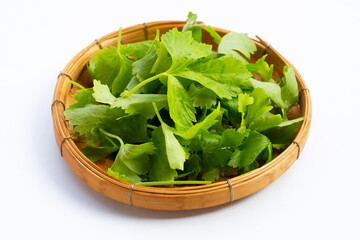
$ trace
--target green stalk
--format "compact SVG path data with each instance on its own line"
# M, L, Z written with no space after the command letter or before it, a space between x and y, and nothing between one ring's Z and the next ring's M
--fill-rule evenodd
M78 87L83 90L87 89L86 88L80 84L72 80L69 80L70 83Z
M283 117L285 120L286 122L288 120L287 115L287 110L286 110L282 108L281 109Z
M174 177L176 178L174 179L177 179L185 177L193 173L195 171L191 171L191 172L184 173Z
M209 181L157 181L155 182L142 182L136 183L136 185L143 186L151 186L168 185L197 185L210 184L213 182Z
M163 72L165 73L161 73L147 79L141 82L132 89L124 94L124 97L128 97L130 96L142 87L147 84L163 76L167 75L167 73Z
M120 146L123 146L124 144L123 140L118 136L110 133L101 128L99 128L100 132L101 132L106 136L108 137L117 139L120 143Z
M161 125L163 122L163 121L161 117L155 102L152 102L153 107L155 112L157 116L159 121L160 121Z
M158 127L153 125L147 124L147 127L154 130Z

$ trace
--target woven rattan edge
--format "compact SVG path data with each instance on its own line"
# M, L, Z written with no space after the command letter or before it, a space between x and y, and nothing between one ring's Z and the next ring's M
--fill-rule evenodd
M66 73L61 71L58 76L58 78L61 76L65 76L69 78L71 80L73 80L71 76L70 75Z
M310 92L309 88L304 88L300 90L299 93L299 97L301 97L304 91L308 91L310 94Z
M53 111L53 107L54 107L56 103L60 103L62 105L64 112L66 108L64 102L58 99L57 99L53 101L51 105L51 111Z
M129 203L130 206L133 206L132 193L133 189L135 185L136 184L131 184L131 186L130 186L128 195Z
M230 202L233 202L234 200L234 196L233 187L231 182L230 179L226 179L227 182L229 186L230 192Z
M70 135L71 136L65 136L62 140L60 144L60 152L62 158L63 156L63 145L67 139L72 139L74 138Z
M69 80L73 81L73 79L70 75L66 73L61 71L58 76L58 78L61 76L65 76L69 78ZM74 88L73 87L73 84L72 83L70 89Z
M99 49L103 49L103 47L99 39L95 39L94 41L95 41L99 48Z
M148 26L146 22L143 23L144 29L145 39L148 40L149 40L149 37Z
M293 144L294 142L298 147L298 151L297 160L299 158L301 150L301 146L299 142L295 140L293 140Z

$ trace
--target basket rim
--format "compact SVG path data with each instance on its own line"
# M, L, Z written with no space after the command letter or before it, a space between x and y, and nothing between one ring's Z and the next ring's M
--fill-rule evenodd
M124 182L108 174L93 163L83 154L71 138L60 147L65 148L86 168L98 177L115 185L120 188L124 188L128 190L137 191L150 194L175 195L199 194L205 191L216 191L225 188L229 188L228 181L220 181L206 185L178 187L162 187L140 186L135 184L133 188L131 183ZM270 163L266 164L261 167L249 172L229 179L233 185L241 184L267 172L274 168L289 155L299 151L297 144L290 144L280 155L273 159ZM305 98L304 115L304 119L294 141L304 142L300 140L307 137L311 122L311 101L309 91L305 91L301 94L301 98ZM121 31L123 35L129 34L140 30L144 30L145 26L150 29L162 25L173 25L173 27L180 27L184 25L185 21L156 21L125 28ZM52 109L52 113L54 125L58 127L57 132L60 136L69 136L70 134L65 124L62 119L63 115L63 109L59 106L55 105ZM63 71L66 72L75 66L79 59L85 57L87 52L91 49L95 49L98 47L96 42L94 42L73 57L71 61L67 64ZM66 76L59 76L54 93L53 101L59 99L64 102L66 93L58 90L67 85L71 85L66 80ZM271 46L268 49L272 48L275 53L286 65L293 66L298 84L302 88L307 88L303 79L295 67ZM114 31L100 38L101 43L106 43L117 37L118 32ZM252 39L259 49L266 49L269 44L258 37L258 40ZM214 27L215 31L226 33L230 31Z

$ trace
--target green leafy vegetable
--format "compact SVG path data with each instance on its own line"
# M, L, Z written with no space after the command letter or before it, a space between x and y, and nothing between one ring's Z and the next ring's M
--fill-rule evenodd
M176 27L161 35L158 30L155 39L122 45L120 28L117 46L98 50L96 56L90 59L87 66L94 87L86 89L75 82L69 82L80 88L72 97L77 101L68 107L64 113L77 134L87 145L80 150L93 162L106 158L114 161L111 167L107 170L108 174L120 180L145 186L208 184L228 176L229 171L234 176L251 171L268 163L274 158L273 149L285 149L293 140L303 118L287 120L287 112L299 99L295 70L285 65L282 79L272 79L275 67L266 61L266 55L253 62L253 55L257 46L244 34L231 32L222 37L211 27L196 23L197 15L190 12L181 32ZM211 36L218 47L202 43L203 29L207 36ZM254 80L255 75L261 75L262 81Z
M176 150L171 150L167 149L167 143L170 143L170 141L166 141L164 132L163 131L163 127L159 127L153 131L152 136L152 140L156 148L155 154L152 156L150 165L149 178L152 181L173 181L176 176L178 175L176 170L170 167L168 151L169 151L170 155L177 152ZM185 161L185 153L178 150L181 154L180 162ZM170 136L169 129L165 127L165 130ZM178 142L176 145L179 146Z
M68 109L73 109L80 108L84 107L89 104L96 104L96 102L94 98L93 97L94 90L91 88L87 88L89 89L82 90L78 90L77 93L74 94L73 97L76 101L77 102L73 104L68 107Z
M90 75L93 79L97 79L101 81L102 83L107 85L111 87L114 80L118 74L120 69L120 60L117 49L116 47L112 47L108 48L105 48L97 51L97 56L93 58L91 58L87 66Z
M115 100L111 106L111 108L122 107L120 108L125 109L125 113L134 114L136 113L144 115L147 118L152 118L155 116L155 112L153 108L152 103L156 104L159 110L167 106L167 95L161 94L134 94L128 97L120 97Z
M187 21L182 30L183 32L187 31L191 31L192 32L192 36L197 42L201 42L202 40L202 34L201 30L202 26L201 24L194 24L196 23L197 15L192 13L193 12L189 12Z
M114 138L118 140L120 144L120 148L118 153L113 164L110 169L109 173L114 176L118 175L121 176L123 175L133 180L133 182L140 182L141 180L140 175L144 175L148 173L149 169L149 164L150 164L148 155L154 154L155 146L150 142L138 145L125 144L121 138L102 129L99 130L104 134L109 137Z
M70 124L72 124L73 125L75 130L81 135L91 138L91 132L93 128L97 125L106 113L108 111L109 107L105 105L100 105L88 104L83 107L79 108L77 108L67 109L64 113L67 118L70 118Z
M190 99L193 103L194 108L195 107L199 107L202 109L206 108L206 109L216 104L217 100L217 95L212 91L210 89L206 88L201 85L194 83L190 85L188 92Z
M215 43L218 44L221 42L221 38L219 34L210 26L205 26L204 28L208 33L209 31L210 36L213 37Z
M262 79L262 81L267 82L274 82L273 78L272 80L273 69L274 65L272 64L269 66L265 59L267 55L264 55L264 56L257 60L255 64L248 64L247 67L251 72L258 73L261 75Z
M228 164L232 167L237 168L243 168L248 166L253 163L264 149L268 147L271 143L269 139L265 136L257 132L253 131L252 131L241 146L240 150L235 150L235 151L231 157L231 159Z
M254 88L263 88L265 92L272 101L282 108L285 114L299 99L296 79L294 71L292 67L284 67L284 75L283 82L284 82L283 86L279 86L277 83L271 82L261 82L250 78L250 81L253 85Z
M180 32L175 28L164 34L161 38L162 42L171 56L172 64L170 68L167 72L172 73L178 72L183 69L187 67L192 63L198 59L206 57L212 54L212 46L208 45L195 41L192 37L191 32Z
M106 85L101 84L101 82L96 80L94 80L93 83L93 92L94 90L93 96L96 101L101 103L110 104L110 105L114 102L116 98L112 95L108 86Z
M186 131L192 126L192 122L196 122L196 111L193 105L187 92L182 85L175 76L169 75L168 79L167 90L167 97L169 108L169 113L171 117L175 123L176 129L180 131ZM181 99L181 101L178 100Z
M155 104L154 103L154 108L159 120L161 123L161 127L165 149L167 160L169 163L170 168L183 170L183 166L185 161L186 155L185 157L186 154L183 148L175 137L173 131L162 119Z
M239 59L245 63L247 63L250 58L251 54L255 53L256 49L256 45L248 38L246 34L242 34L233 32L231 32L222 37L222 38L218 47L218 52L221 53L226 54L230 54Z
M186 132L182 133L175 132L175 134L176 134L186 140L190 140L194 138L198 133L199 135L202 131L206 131L207 130L217 122L219 121L215 120L220 116L221 113L220 108L220 104L217 109L216 109L211 113L202 121L196 124L191 126Z

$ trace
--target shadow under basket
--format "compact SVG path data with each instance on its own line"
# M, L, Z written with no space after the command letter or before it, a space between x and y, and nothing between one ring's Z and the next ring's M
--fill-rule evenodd
M305 144L311 123L311 101L309 91L298 71L294 68L300 94L299 104L301 112L301 116L305 117L292 144L272 161L259 168L242 175L207 185L197 186L171 187L150 187L134 185L117 179L107 174L104 167L90 161L80 150L76 142L71 136L72 128L64 117L64 109L74 102L72 96L75 90L69 82L69 78L87 87L93 86L86 70L86 65L90 58L96 55L98 49L117 45L118 32L113 32L95 41L76 55L66 66L58 78L54 94L52 109L53 122L56 141L62 156L70 167L81 179L98 192L117 201L131 205L149 209L168 210L186 210L204 208L225 204L247 196L265 187L284 173L297 159ZM182 28L186 22L180 21L160 21L136 25L122 30L122 44L136 42L155 38L157 28L162 34L175 27ZM257 51L253 56L254 61L267 53L267 62L274 64L274 72L281 74L284 65L291 65L288 61L266 42L259 38L253 41L257 47ZM203 42L216 46L207 32L203 30ZM222 36L230 31L214 28Z

